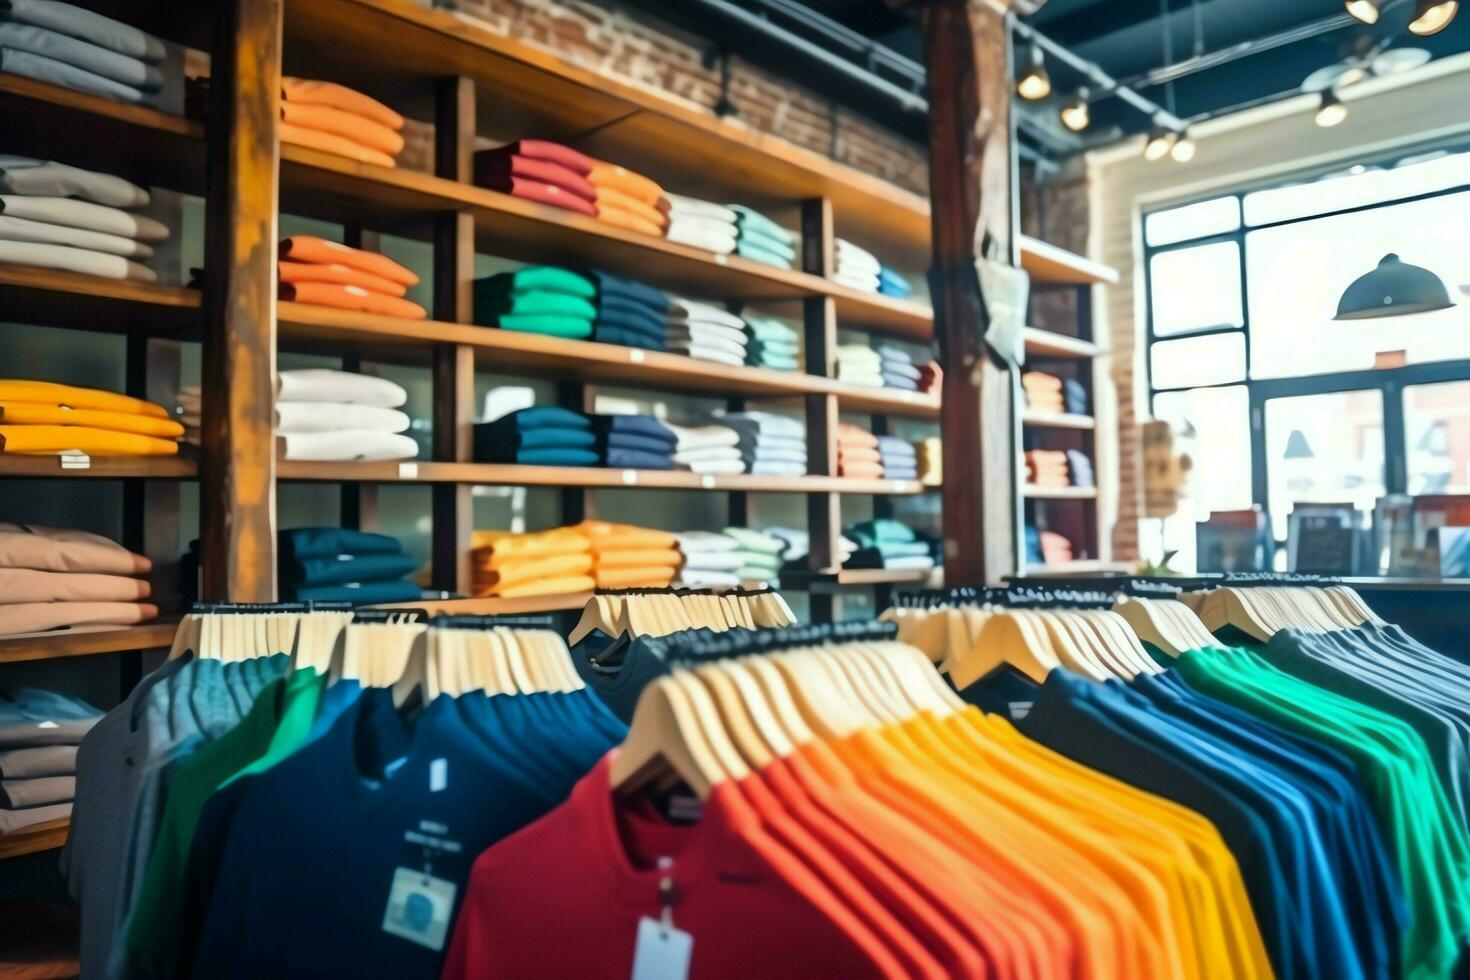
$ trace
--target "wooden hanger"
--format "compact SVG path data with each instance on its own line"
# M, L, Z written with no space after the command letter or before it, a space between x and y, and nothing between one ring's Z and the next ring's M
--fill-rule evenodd
M748 766L754 769L763 769L775 759L775 752L765 735L755 724L739 690L730 676L717 665L711 664L694 669L690 675L705 688L720 716L723 730L728 734L730 742Z
M731 778L705 737L699 712L681 684L671 673L657 679L641 692L628 734L612 761L610 779L614 791L626 795L643 788L667 771L672 771L702 800L708 799L714 787Z

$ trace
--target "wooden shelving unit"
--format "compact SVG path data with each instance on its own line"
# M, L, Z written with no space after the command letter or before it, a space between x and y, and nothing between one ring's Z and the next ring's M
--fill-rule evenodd
M48 456L28 456L0 453L0 477L58 479L182 480L197 478L199 469L197 460L191 455L160 457L93 457L83 465L69 466L64 461L66 457Z
M172 644L177 620L165 619L129 627L106 626L80 627L41 633L19 634L0 637L0 664L28 661L162 648Z
M1034 327L1027 327L1024 334L1025 344L1028 357L1055 358L1071 358L1086 359L1101 356L1104 352L1102 348L1093 342Z
M1095 487L1079 487L1075 486L1061 487L1048 487L1028 483L1023 485L1023 494L1025 498L1035 500L1096 500L1098 491Z
M70 822L68 817L38 824L13 833L0 836L0 860L8 859L50 850L58 849L64 845L69 831Z

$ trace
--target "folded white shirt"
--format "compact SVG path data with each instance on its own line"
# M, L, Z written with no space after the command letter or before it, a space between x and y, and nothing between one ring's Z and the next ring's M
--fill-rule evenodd
M882 357L877 351L865 345L859 344L839 344L836 349L836 358L841 362L881 364Z
M874 254L842 238L836 238L835 243L835 256L839 264L863 269L877 275L881 268L881 263Z
M796 419L764 411L754 410L734 413L719 409L714 414L723 423L739 429L752 430L765 435L786 435L805 440L805 428L803 423Z
M726 459L710 460L702 460L681 465L682 469L700 475L739 475L746 472L746 463L744 458L730 460Z
M277 401L294 402L331 402L394 408L402 406L407 400L407 392L402 386L383 378L331 369L298 369L278 372Z
M837 375L837 380L847 384L870 387L884 387L885 383L881 372L871 372L865 369L861 370L846 370L839 368Z
M752 431L742 434L738 445L743 452L765 450L792 451L805 451L806 447L805 435L800 437L781 434L766 434Z
M671 458L675 464L690 464L700 462L710 462L726 460L739 460L743 458L741 450L735 446L713 446L695 449L676 451Z
M680 573L677 583L678 587L687 588L705 589L722 588L737 588L742 583L738 576L730 572L693 569L686 569Z
M750 474L760 476L803 476L807 474L806 463L801 463L774 461L759 461L750 466Z
M348 430L366 430L399 433L409 430L411 420L407 414L397 409L350 403L283 401L276 402L276 433L281 434L296 434L330 432Z
M13 242L27 242L59 245L126 257L146 259L153 255L152 246L116 235L4 215L0 215L0 239Z
M279 437L285 441L285 459L290 460L329 461L361 461L411 459L418 455L418 444L407 435L371 430L340 430L328 432L284 434Z
M741 316L713 304L672 296L668 299L670 304L666 317L669 324L674 325L682 323L709 323L726 326L739 330L744 330L747 322Z
M702 448L721 447L732 447L738 444L740 437L738 432L726 425L716 424L694 427L687 427L665 422L665 426L674 434L677 440L677 452L683 452Z
M700 359L735 366L745 366L745 354L735 354L726 349L711 346L707 344L694 344L687 347L671 347L670 349L695 359Z
M711 571L733 571L739 569L745 562L745 558L737 551L706 551L706 552L685 553L683 568Z
M799 451L779 449L758 449L748 455L748 463L752 468L753 473L755 466L765 462L798 463L805 465L807 461L807 454L803 451Z
M0 191L8 194L65 198L72 197L108 206L122 208L144 207L150 203L148 190L116 176L85 170L64 164L20 156L0 154Z
M808 532L800 529L784 527L768 527L763 530L769 535L779 538L786 544L780 555L785 561L799 560L806 557L809 552L809 543L810 537Z
M746 355L746 345L715 336L703 337L669 336L666 340L667 350L686 353L690 356L702 356L693 352L697 350L719 352L730 358L734 358L733 363L744 364Z
M675 340L696 341L700 342L714 340L727 344L735 345L743 352L749 340L743 330L724 325L719 325L703 322L691 322L686 324L671 324L666 327L666 339L671 342Z
M690 221L674 217L670 222L664 233L666 240L718 254L731 254L736 250L738 240L735 234L723 231L706 221Z
M697 552L722 552L738 550L739 544L734 538L716 532L698 530L690 530L673 534L681 551L687 556Z
M736 212L721 204L665 191L658 203L658 208L672 218L678 216L687 216L705 218L728 224L735 224L737 220Z
M157 220L111 207L68 198L4 194L0 194L0 215L103 233L141 241L159 241L167 239L170 234L169 228Z
M46 243L0 240L0 261L32 266L58 269L109 278L153 283L157 281L157 274L146 266L121 256L86 249Z
M17 831L23 828L48 821L65 818L71 816L73 804L69 802L18 809L0 809L0 836Z
M856 290L866 292L878 292L880 284L878 276L846 275L839 273L832 275L831 280L835 283Z

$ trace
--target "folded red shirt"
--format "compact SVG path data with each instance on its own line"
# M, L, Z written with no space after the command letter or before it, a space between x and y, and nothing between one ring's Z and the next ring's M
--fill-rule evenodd
M480 186L507 192L515 178L525 179L561 188L591 203L596 203L597 190L586 178L558 163L516 155L500 155L476 154L474 182Z
M512 177L508 186L490 188L522 198L578 212L590 217L597 217L597 211L594 204L558 186L524 178Z
M580 176L585 177L591 172L596 161L567 146L550 141L531 139L524 139L494 149L482 151L476 154L477 163L480 158L498 155L507 156L518 156L555 163L567 168Z

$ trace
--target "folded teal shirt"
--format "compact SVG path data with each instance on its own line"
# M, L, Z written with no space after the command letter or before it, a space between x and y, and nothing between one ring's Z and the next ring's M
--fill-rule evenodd
M737 223L742 233L748 229L756 230L785 244L791 244L794 240L794 234L763 214L749 207L737 204L728 206L738 214Z
M759 229L750 228L741 230L738 241L774 254L779 255L788 261L794 261L796 257L796 251L794 247L782 240L763 233Z
M418 559L406 554L386 554L357 556L345 555L329 558L298 559L281 563L282 582L298 586L320 586L353 583L380 582L400 579L416 570L419 565Z
M589 278L567 269L547 266L532 266L509 272L505 272L476 280L474 284L475 297L517 292L544 291L563 293L591 300L597 295L596 287Z
M589 321L596 317L597 309L589 299L569 294L542 290L487 296L476 295L474 307L474 321L483 324L496 323L501 317L509 315L548 316L565 317Z
M501 328L518 332L536 333L568 339L584 339L590 336L593 328L591 320L568 316L511 314L499 317L498 324Z
M402 546L397 539L389 535L332 527L307 527L284 530L278 533L278 543L284 559L335 559L340 555L394 555L402 553Z
M791 260L769 250L743 239L737 243L736 254L753 261L788 269L791 269Z

